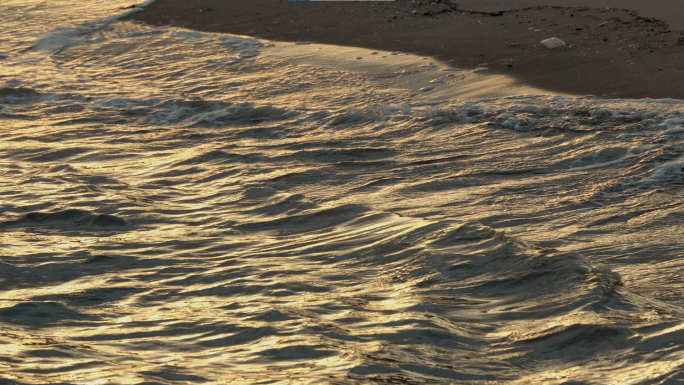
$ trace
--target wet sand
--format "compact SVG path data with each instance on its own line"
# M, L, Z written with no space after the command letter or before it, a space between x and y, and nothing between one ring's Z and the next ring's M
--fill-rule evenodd
M232 1L212 0L193 2L182 0L159 0L144 11L133 15L132 19L155 25L167 25L211 32L221 32L254 36L277 41L304 41L405 52L432 56L468 70L486 63L491 72L510 75L522 83L554 92L617 98L671 98L684 99L684 32L665 22L631 10L607 8L569 7L559 5L584 4L581 0L466 1L459 5L442 0L432 2L400 0L393 2L292 2L273 0ZM676 15L684 6L662 0L653 2L655 13ZM550 37L562 38L569 46L553 50L543 47L539 42ZM622 2L628 5L644 5L645 1ZM554 6L537 6L541 1ZM515 8L516 3L527 8Z

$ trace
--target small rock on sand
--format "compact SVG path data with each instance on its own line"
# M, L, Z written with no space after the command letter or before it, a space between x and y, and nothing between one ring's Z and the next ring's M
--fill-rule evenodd
M472 72L477 73L484 73L489 71L489 68L485 67L478 67Z
M551 37L553 38L546 39L542 41L540 43L549 49L554 49L559 47L566 46L566 43L562 40L556 37Z
M432 90L436 87L432 86L428 86L421 88L420 91L425 92L427 92Z

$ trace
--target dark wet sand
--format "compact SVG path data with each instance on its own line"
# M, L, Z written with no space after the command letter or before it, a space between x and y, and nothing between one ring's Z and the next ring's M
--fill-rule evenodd
M668 25L664 22L633 11L607 8L536 6L515 10L508 4L503 12L472 11L445 0L420 1L400 0L393 2L291 2L283 0L192 0L159 0L144 11L133 15L131 19L154 25L168 25L210 32L220 32L254 36L277 41L308 41L434 56L442 60L452 60L451 65L471 69L486 63L492 72L510 75L523 83L554 92L617 98L669 98L684 99L684 32ZM569 46L553 50L543 47L539 41L550 37L562 38Z

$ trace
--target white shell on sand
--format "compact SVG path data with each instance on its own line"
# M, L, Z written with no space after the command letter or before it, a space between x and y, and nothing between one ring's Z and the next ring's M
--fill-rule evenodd
M554 37L541 41L541 44L550 49L554 49L559 47L566 46L566 43L562 40L556 37Z
M472 72L477 73L484 73L489 71L489 68L485 67L478 67Z

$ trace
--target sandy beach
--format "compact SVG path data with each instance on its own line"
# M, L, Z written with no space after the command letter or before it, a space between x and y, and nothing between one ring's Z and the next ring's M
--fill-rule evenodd
M278 41L304 41L429 55L468 70L486 64L491 72L510 75L522 83L554 92L615 98L684 98L684 31L678 22L684 6L674 1L663 0L650 2L605 0L601 1L566 0L462 1L457 4L444 0L431 2L401 0L394 2L292 2L272 0L255 0L248 2L205 0L199 3L182 0L159 0L144 11L133 15L132 19L155 25L175 26L210 32L222 32L252 36ZM541 45L541 40L556 36L567 43L566 47L550 50Z

